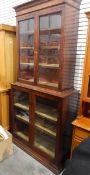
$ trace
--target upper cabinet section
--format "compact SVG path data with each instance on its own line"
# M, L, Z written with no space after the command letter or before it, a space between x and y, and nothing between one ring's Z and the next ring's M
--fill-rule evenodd
M28 84L43 87L49 89L53 89L58 91L62 91L68 89L72 89L74 85L75 60L76 56L77 36L78 29L79 5L76 1L54 0L38 0L36 1L32 1L22 5L15 7L17 19L17 38L19 66L18 67L18 81Z

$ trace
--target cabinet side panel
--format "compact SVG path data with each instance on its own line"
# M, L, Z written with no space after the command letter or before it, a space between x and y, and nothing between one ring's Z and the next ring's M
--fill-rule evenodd
M78 26L79 16L79 12L78 10L74 8L69 6L70 5L66 5L65 10L65 14L64 18L65 16L64 31L64 59L63 76L62 89L70 88L74 86L74 76L75 72L76 56L77 43L78 35Z
M0 64L1 62L0 67L0 87L4 87L3 86L5 87L5 78L6 74L5 65L5 46L4 48L5 44L5 31L0 31Z
M0 109L1 107L0 112L0 123L4 128L8 130L9 128L9 96L7 92L1 92L0 95L0 107L1 105Z
M5 68L7 73L6 74L5 80L6 84L7 89L8 88L10 87L10 83L14 82L15 80L16 82L17 72L17 67L16 62L17 64L16 51L16 37L15 33L9 32L7 32L5 36Z

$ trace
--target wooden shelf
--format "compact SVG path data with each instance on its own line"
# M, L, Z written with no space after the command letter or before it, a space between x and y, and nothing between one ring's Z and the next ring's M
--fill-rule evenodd
M60 49L60 45L49 45L51 46L47 45L40 45L40 49L58 49L59 50Z
M20 80L26 81L24 80L31 82L32 82L33 84L34 80L32 77L30 80L30 75L27 80L25 76L25 79L24 78L20 78Z
M42 81L38 81L38 84L49 86L53 87L58 88L58 84L54 83L46 82Z
M34 31L29 31L27 32L20 32L20 35L34 35Z
M31 47L25 46L26 47L22 46L21 45L20 49L34 49L34 47L32 45Z
M54 68L55 69L59 68L59 64L51 64L43 63L39 63L39 66L45 68Z
M32 66L34 66L34 63L27 63L21 62L20 65Z
M29 116L24 116L16 114L16 118L27 123L29 123Z
M34 31L28 31L28 35L34 35L35 34Z
M34 79L32 78L28 80L31 82L34 82Z
M24 105L20 103L15 103L14 106L24 110L29 110L29 106L28 105Z
M57 118L53 118L53 117L48 115L41 112L36 111L34 112L42 118L44 118L48 120L53 122L57 122Z
M51 121L56 122L57 122L57 111L54 109L50 107L42 105L43 104L39 104L38 106L37 104L37 107L35 111L36 114L43 118L45 118Z
M53 34L61 34L61 29L59 28L48 28L46 29L41 29L40 31L40 35L44 35Z
M56 133L53 131L40 125L36 123L35 125L38 129L47 134L51 136L52 136L56 137Z
M28 80L33 83L34 81L34 79L32 78Z
M26 141L29 141L29 137L26 135L26 131L21 131L23 132L19 131L18 131L14 133Z
M39 58L42 58L40 59L44 58L44 60L48 59L49 58L53 58L51 59L56 58L58 61L58 58L57 58L59 55L58 51L57 53L56 53L52 55L53 54L49 55L50 54L45 55L46 58L45 59L43 54L39 54Z
M48 106L46 109L47 109L45 112L45 108L43 105L38 105L37 110L36 108L35 113L41 117L42 118L44 118L51 121L56 122L57 122L57 113L54 113L56 112L52 110L54 109L50 109Z
M55 157L55 152L51 150L50 150L42 145L36 142L35 142L34 146L38 148L53 158Z

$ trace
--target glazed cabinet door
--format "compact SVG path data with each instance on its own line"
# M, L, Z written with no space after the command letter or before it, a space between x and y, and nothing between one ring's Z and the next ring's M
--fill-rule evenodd
M59 85L59 69L60 51L60 46L61 28L61 15L60 11L58 12L54 12L47 14L39 16L39 46L38 63L38 79L37 81L38 85L42 86L46 86L52 89L52 88L57 89Z
M56 99L43 96L43 95L34 94L34 101L35 105L34 114L34 146L39 153L42 154L43 154L51 159L55 159L56 152L56 148L57 132L58 113L58 101Z
M19 43L19 73L18 78L22 83L22 81L29 84L33 84L38 85L42 87L46 86L50 89L58 89L59 87L59 80L61 81L60 75L61 76L60 70L61 68L60 61L61 63L61 53L60 49L61 41L61 15L62 13L59 8L59 10L52 9L50 12L46 10L44 13L40 12L33 17L29 18L29 14L27 20L25 17L24 21L22 18L18 20L18 29L19 37L18 35Z
M30 118L30 105L29 92L25 90L14 88L12 90L12 116L13 114L12 118L13 132L14 135L28 144L29 144L29 136L30 124L29 126Z
M35 48L34 41L34 30L35 20L32 16L32 18L21 21L18 22L19 34L19 73L18 78L23 81L29 82L30 83L34 83L34 46Z

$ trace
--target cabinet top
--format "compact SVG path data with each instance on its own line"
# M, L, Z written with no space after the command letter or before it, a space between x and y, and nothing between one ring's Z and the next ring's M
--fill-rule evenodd
M16 32L16 28L17 27L8 25L2 24L0 26L0 31L4 30L5 31Z
M44 4L48 3L47 4L47 7L49 3L51 7L52 6L60 4L68 4L77 8L79 8L79 6L81 2L81 0L31 0L30 2L24 3L20 5L14 7L14 8L16 12L24 10L28 8L30 8L35 6L35 7L39 5L43 4L43 7L41 8L45 8Z

